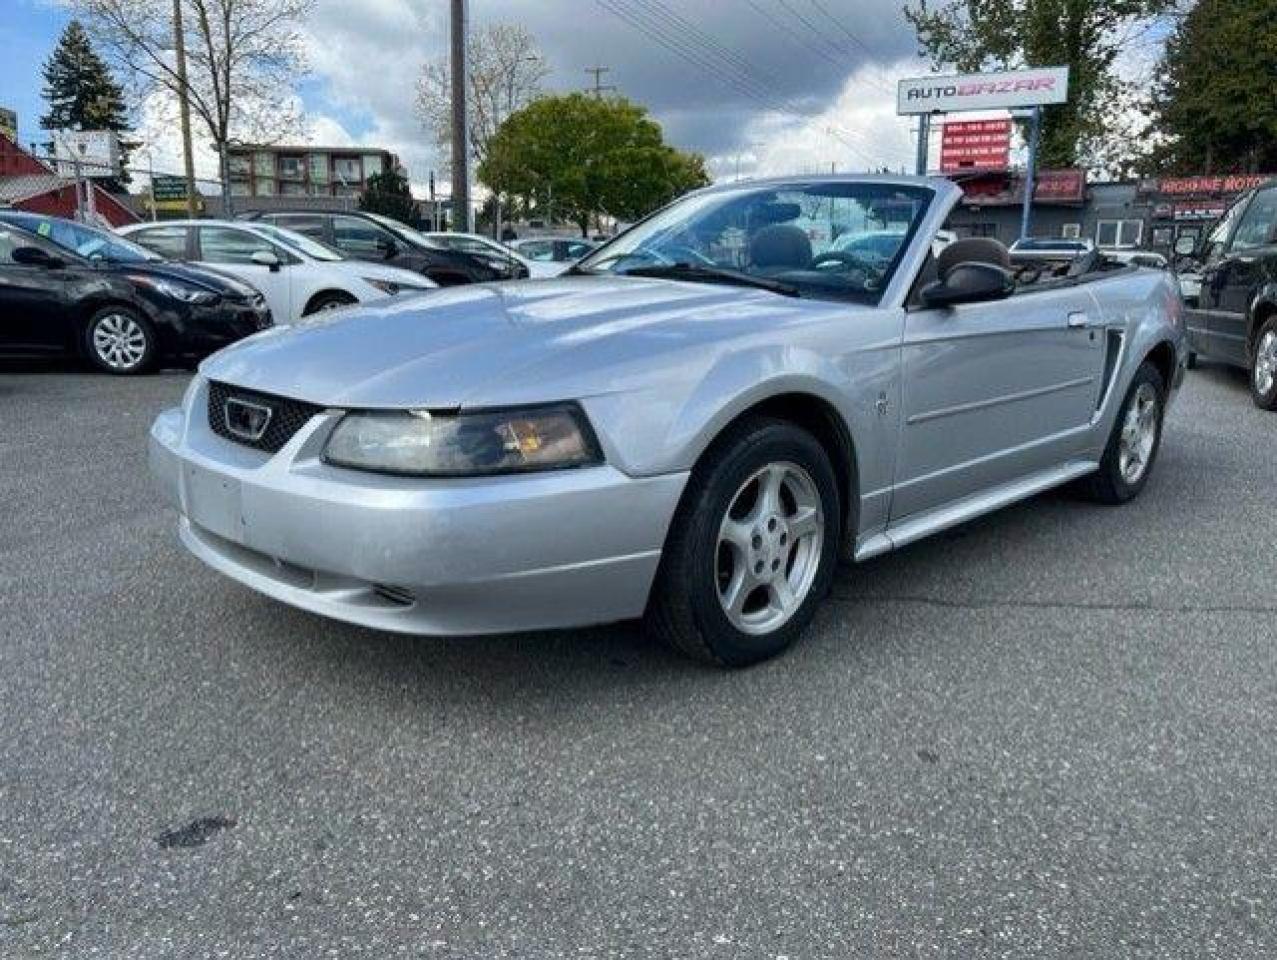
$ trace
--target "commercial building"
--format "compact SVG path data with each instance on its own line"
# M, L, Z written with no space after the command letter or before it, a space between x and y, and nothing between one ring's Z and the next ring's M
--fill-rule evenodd
M1089 183L1084 170L1041 170L1033 196L1031 232L1035 237L1088 238L1104 249L1147 249L1173 257L1177 244L1191 242L1196 248L1204 232L1240 194L1269 179L1269 175L1233 175L1162 178ZM1021 171L1003 170L949 174L964 189L964 199L951 215L949 225L961 236L989 236L1010 244L1020 235L1024 183Z
M233 147L228 150L231 197L250 197L254 198L285 197L293 201L308 198L354 198L360 194L370 177L400 168L398 158L388 150L374 148L258 145Z

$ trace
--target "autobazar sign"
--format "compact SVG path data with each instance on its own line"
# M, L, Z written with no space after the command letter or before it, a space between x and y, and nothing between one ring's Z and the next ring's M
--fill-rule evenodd
M899 82L897 111L900 115L1025 107L1066 102L1067 98L1069 67L1047 67L1016 71L903 79Z

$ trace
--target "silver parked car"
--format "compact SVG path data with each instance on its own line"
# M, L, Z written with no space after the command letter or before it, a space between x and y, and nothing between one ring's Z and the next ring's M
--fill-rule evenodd
M731 666L755 662L785 649L810 620L842 557L865 560L1055 485L1077 480L1098 500L1118 504L1139 494L1156 459L1165 410L1184 368L1180 301L1168 273L1097 261L1095 272L1016 289L1005 248L991 240L960 240L934 255L931 240L961 194L949 181L890 177L829 177L730 184L688 195L601 248L562 278L452 289L398 304L392 299L251 338L204 361L181 406L159 415L150 437L151 468L180 513L180 539L204 562L256 590L310 611L381 629L443 635L575 626L645 616L655 632L691 655ZM903 235L893 258L830 244L833 223L846 231Z

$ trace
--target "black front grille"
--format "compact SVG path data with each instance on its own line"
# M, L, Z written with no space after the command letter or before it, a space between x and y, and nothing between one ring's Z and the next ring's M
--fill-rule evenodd
M218 435L234 442L273 453L279 450L310 420L325 409L321 406L216 382L210 380L208 412L210 428ZM270 416L264 432L256 439L236 434L227 421L227 401L236 399L269 409Z

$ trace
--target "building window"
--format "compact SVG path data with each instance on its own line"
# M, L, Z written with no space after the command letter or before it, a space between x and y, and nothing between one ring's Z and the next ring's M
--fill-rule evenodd
M229 171L232 176L238 176L247 177L251 172L251 156L243 154L230 154L228 157L228 165Z
M242 197L251 195L250 183L243 180L232 180L230 183L230 192L232 196Z
M308 155L309 179L314 184L326 184L330 183L329 158L328 154L318 153Z
M281 196L306 196L306 184L300 182L288 181L284 181L279 184Z
M297 156L281 156L279 160L278 175L280 179L299 180L305 179L305 162L303 157Z
M1142 220L1099 220L1096 226L1096 242L1099 247L1109 249L1126 249L1138 247L1142 239L1144 223Z
M372 176L383 172L384 163L381 155L364 155L362 159L363 171L363 178L366 179Z
M336 157L333 161L333 176L338 183L358 185L362 180L361 164L358 157Z
M254 171L257 176L272 178L275 176L275 155L268 151L261 151L254 154Z
M255 181L254 194L258 196L275 196L277 193L277 186L274 180L259 179Z
M1079 239L1081 235L1081 223L1067 223L1062 225L1061 230L1061 238L1066 239Z

